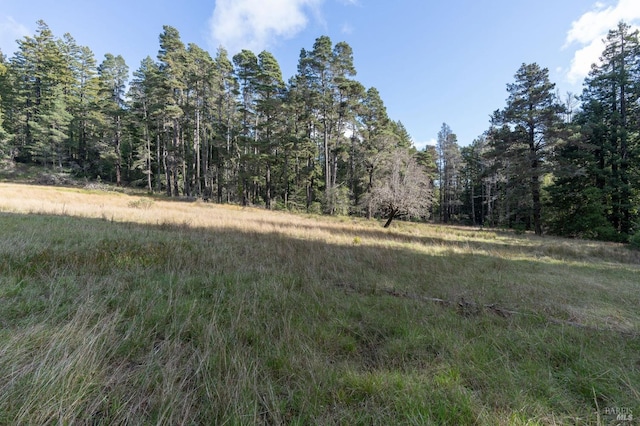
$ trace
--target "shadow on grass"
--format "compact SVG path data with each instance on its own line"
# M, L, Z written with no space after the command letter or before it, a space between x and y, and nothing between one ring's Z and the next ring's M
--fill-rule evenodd
M450 241L444 238L413 236L394 231L361 228L353 230L341 226L293 224L264 220L256 221L279 228L268 233L215 228L200 228L185 224L164 223L151 225L128 222L110 222L103 219L76 218L65 216L2 214L0 220L21 221L24 228L38 229L32 218L38 218L54 229L59 248L49 248L18 258L9 251L0 264L27 274L51 273L60 268L84 268L98 274L105 274L117 267L174 268L176 273L189 274L194 267L200 272L249 272L278 275L285 273L322 288L359 292L363 294L409 294L419 298L453 301L464 299L479 306L497 305L507 310L546 314L573 322L587 321L590 326L615 328L620 325L625 333L639 333L640 319L635 312L640 303L640 288L635 271L609 264L550 262L548 258L513 259L492 253L527 252L516 241L502 242ZM285 230L301 227L342 236L363 237L377 241L374 245L323 242L290 237ZM441 255L431 255L409 246L396 245L385 247L388 242L395 242L456 248ZM64 247L65 241L81 243L67 253ZM159 232L163 237L156 239L148 231ZM588 319L579 315L591 311ZM59 227L54 221L64 221Z
M356 221L357 229L350 228L348 224L338 222L333 226L321 224L290 223L264 219L259 219L255 222L286 231L298 229L317 230L333 235L372 239L376 240L383 244L389 242L443 247L451 249L468 250L475 250L500 253L511 256L517 253L532 259L543 257L555 258L562 260L592 261L597 258L617 263L624 263L637 267L640 273L640 251L634 252L623 246L618 245L625 253L606 253L597 248L600 243L578 240L564 240L560 243L558 238L553 237L523 236L517 236L505 231L495 230L474 230L473 228L463 229L456 227L450 227L457 235L457 240L434 236L413 235L390 229L378 229L362 226ZM441 229L436 233L447 233L448 227L440 225Z
M111 333L120 339L109 361L133 363L142 367L108 384L122 394L134 390L132 409L154 424L153 410L139 408L151 406L163 413L167 400L202 404L182 409L194 424L216 414L220 422L243 419L232 407L254 408L261 423L330 423L337 418L365 424L415 420L421 415L433 424L473 424L481 413L493 412L493 424L504 413L526 406L528 418L551 412L567 417L593 408L594 394L597 404L630 404L624 390L638 388L638 338L610 332L639 326L637 307L640 303L636 274L626 269L594 268L589 265L553 263L464 252L465 244L455 243L460 250L437 256L399 245L384 247L389 241L415 243L416 238L393 231L359 229L348 235L377 239L377 245L336 244L290 237L286 232L260 232L166 224L148 225L64 216L1 214L0 219L0 267L5 281L0 280L0 299L7 315L24 316L4 326L13 333L23 326L30 330L35 321L56 327L67 322L79 302L123 315ZM549 323L549 317L582 320L607 328L604 332ZM95 396L105 421L118 419L117 404L105 406L106 397ZM473 306L492 304L521 311L523 315L502 316ZM450 307L429 302L428 297L463 302ZM418 244L452 244L444 239L418 238ZM323 231L344 235L346 230L320 225ZM59 400L34 394L31 403ZM581 312L593 312L593 317L571 318ZM60 350L63 366L69 351ZM178 420L181 405L173 405ZM39 343L48 358L47 345ZM22 371L29 372L30 358ZM570 395L558 402L557 395Z

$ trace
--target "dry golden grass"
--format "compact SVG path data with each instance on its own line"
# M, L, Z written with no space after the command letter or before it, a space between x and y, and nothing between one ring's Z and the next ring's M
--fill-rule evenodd
M429 225L399 222L393 230L381 229L379 222L353 218L336 218L294 214L283 212L267 212L263 209L230 205L211 204L198 201L184 201L118 192L5 183L0 182L0 211L31 214L52 214L104 219L116 222L127 222L156 225L161 224L182 225L195 228L236 230L261 234L282 233L293 237L335 244L351 244L374 245L382 243L387 246L410 246L414 249L432 254L462 253L483 254L515 260L535 258L547 262L581 261L588 262L593 258L629 263L631 268L635 268L634 264L640 264L640 252L629 251L621 244L574 240L549 237L541 238L530 236L519 236L516 251L513 243L513 234L490 229L480 230L464 227Z
M0 183L0 211L15 213L36 214L52 214L104 219L116 222L129 222L155 225L162 224L183 225L194 228L219 229L228 229L262 234L284 232L301 238L319 240L335 239L339 244L353 238L346 234L341 239L339 234L342 229L354 233L354 228L371 229L372 224L340 223L336 222L332 224L332 232L325 232L322 225L314 218L280 212L270 212L267 216L263 209L204 203L200 201L183 201L128 194L121 192L96 191L72 188L64 188L7 183Z

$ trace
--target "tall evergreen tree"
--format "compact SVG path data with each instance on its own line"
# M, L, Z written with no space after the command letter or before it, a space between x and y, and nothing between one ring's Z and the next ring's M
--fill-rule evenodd
M159 65L148 55L141 63L139 68L133 74L133 80L128 94L132 116L141 134L142 143L138 153L138 160L142 162L146 179L147 188L150 192L154 189L159 192L162 180L161 155L161 146L160 142L161 134L161 122L160 117L163 106L162 91L160 84L162 80Z
M463 176L464 184L463 208L470 218L469 223L473 225L483 225L485 216L484 206L485 196L485 179L487 171L487 166L484 157L487 147L486 137L482 136L473 141L472 144L461 149L462 166L461 175Z
M396 142L392 135L391 126L391 121L388 116L386 108L378 90L374 87L367 89L358 112L362 123L361 136L352 138L351 157L354 178L352 184L352 190L355 205L359 205L362 196L370 193L373 188L376 178L379 174L379 169L388 153L395 147ZM365 207L367 217L371 218L373 214L373 208L370 197L364 197L367 202Z
M598 165L595 179L596 187L604 193L602 201L609 211L609 220L618 233L623 236L627 235L631 232L634 220L637 216L638 195L634 188L638 187L640 180L632 171L638 160L640 124L637 118L640 114L640 44L638 31L632 31L629 25L621 22L616 29L610 31L605 41L605 48L598 64L594 64L586 80L582 98L584 114L582 118L587 128L586 136Z
M258 133L259 153L264 175L264 201L267 209L271 209L274 190L272 175L274 167L279 159L278 148L283 138L283 105L285 85L282 76L279 64L271 53L264 51L259 54L259 69L257 77L257 112L259 116Z
M67 112L61 87L57 86L51 89L50 98L38 114L38 119L31 122L30 131L33 137L33 142L30 148L29 152L34 160L46 166L50 163L52 167L57 167L62 170L63 164L67 159L64 149L64 144L68 137L68 129L72 116Z
M209 197L211 193L206 177L206 172L209 167L210 138L212 130L212 104L211 100L213 96L215 68L212 57L205 51L194 44L189 44L186 53L187 62L186 77L188 94L186 114L190 128L189 134L191 139L191 154L189 158L188 176L189 186L193 188L197 195Z
M301 74L296 74L289 82L285 100L286 120L286 127L288 135L286 146L284 176L287 188L284 197L288 206L295 209L303 209L310 210L319 197L319 182L322 177L322 167L320 159L320 148L315 137L317 121L314 110L314 94L307 83L307 77Z
M212 161L214 165L211 177L215 176L217 197L218 202L230 202L236 200L234 187L238 178L238 148L236 131L238 127L238 107L237 97L239 93L239 85L234 73L233 63L229 59L226 50L220 47L214 60L215 72L213 76L214 80L212 89L213 93L214 110L212 118L214 122L213 129L214 136L212 150Z
M257 94L257 79L259 72L258 58L250 50L243 50L233 57L237 77L240 87L240 111L242 118L241 131L239 137L240 147L238 160L240 164L240 177L242 200L243 206L254 201L254 191L258 178L257 148L258 130L258 115L256 110Z
M590 104L582 113L577 114L571 134L557 150L555 157L554 177L553 184L548 188L549 196L546 218L550 233L572 237L601 239L602 240L619 240L620 236L608 220L607 209L611 207L605 195L605 186L600 186L599 181L604 178L597 159L598 147L589 141L603 128L589 123L587 117L594 113Z
M55 122L63 128L68 125L67 116L59 116L66 108L65 99L59 99L64 93L60 86L68 72L68 68L57 41L47 24L43 21L38 21L38 28L35 37L25 37L18 41L18 50L10 62L10 69L14 76L14 93L12 102L16 110L12 117L12 124L17 158L23 161L35 160L39 162L46 161L56 162L51 156L60 151L51 152L51 142L48 126ZM63 143L56 136L56 143Z
M438 160L439 196L439 200L440 220L445 223L449 222L455 217L460 204L461 180L460 172L461 170L461 163L460 148L457 142L457 137L446 123L443 123L437 139Z
M506 108L493 115L492 122L494 126L502 126L502 134L496 133L505 148L504 154L509 156L524 167L519 172L528 179L528 187L531 203L531 217L536 235L542 235L542 206L541 191L542 177L549 169L545 167L550 153L557 141L562 122L561 115L563 108L559 103L554 92L555 85L549 81L548 70L534 63L521 65L515 76L515 82L507 85L508 96Z
M341 159L342 147L347 124L348 108L344 108L348 104L347 100L353 87L351 77L357 73L353 64L353 53L351 48L347 43L341 42L333 47L330 38L326 36L317 38L311 51L302 50L298 66L298 75L297 84L305 87L307 100L312 113L307 116L310 121L311 135L317 141L323 166L325 211L335 213L335 204L338 163Z
M74 83L70 88L68 110L73 116L70 126L70 146L73 158L73 164L77 166L81 174L85 176L95 173L95 167L98 159L101 136L100 125L104 116L100 106L100 83L98 78L96 62L92 51L87 47L78 47L75 57L68 59L74 76Z
M160 48L158 53L159 67L161 78L160 86L162 91L163 104L160 112L162 135L161 140L162 148L163 169L165 174L167 196L180 196L180 181L181 177L180 168L184 163L182 121L184 114L183 107L185 91L184 72L186 49L180 37L178 30L170 26L164 26L163 31L160 35Z
M123 159L122 155L123 133L123 117L126 105L125 100L125 91L128 78L128 67L121 55L115 56L108 53L98 69L102 100L101 105L107 118L104 127L104 138L112 142L110 144L113 150L116 185L120 186L122 183L122 167ZM109 153L102 153L106 156Z
M0 161L9 155L9 148L8 144L9 140L9 133L5 129L3 124L4 118L4 105L3 98L6 97L6 89L9 85L9 81L6 77L7 73L7 69L4 56L0 50L0 87L3 87L5 90L0 90Z

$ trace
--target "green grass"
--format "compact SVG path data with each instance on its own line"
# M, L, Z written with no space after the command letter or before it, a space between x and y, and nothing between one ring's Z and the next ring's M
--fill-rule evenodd
M387 232L376 224L327 218L306 218L302 225L266 230L257 226L210 228L160 222L156 225L41 214L0 213L0 424L426 424L449 425L613 424L611 410L624 407L640 417L640 271L637 255L622 246L404 223ZM130 208L152 210L152 202L138 198ZM221 207L195 205L209 215L221 214ZM499 315L485 305L494 305L516 313ZM263 227L279 214L264 212ZM439 303L427 298L440 298L452 303Z

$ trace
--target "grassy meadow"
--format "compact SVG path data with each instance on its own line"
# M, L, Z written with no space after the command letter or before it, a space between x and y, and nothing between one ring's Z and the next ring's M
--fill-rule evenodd
M122 192L0 183L0 424L217 424L224 425L266 424L565 425L609 425L621 413L640 418L640 253L618 244L518 235L501 231L396 222L387 230L379 222L350 218L301 215L197 202L182 202Z

